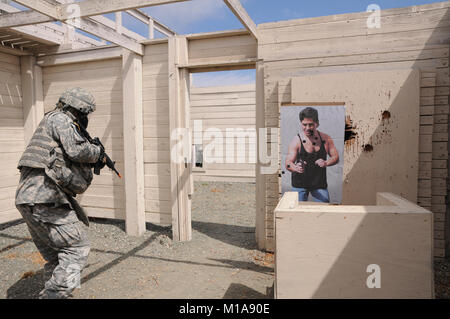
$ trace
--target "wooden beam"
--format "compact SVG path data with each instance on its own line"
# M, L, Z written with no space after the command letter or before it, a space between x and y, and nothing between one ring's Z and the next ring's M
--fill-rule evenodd
M115 12L115 29L117 33L122 34L122 13L120 12Z
M255 166L255 180L256 190L255 194L256 200L255 233L255 238L259 249L264 250L266 247L266 230L265 225L266 209L266 184L265 177L261 171L261 163L258 159ZM255 112L256 122L256 131L258 132L265 127L265 100L264 93L265 95L264 84L264 63L259 61L256 65L256 74L255 85L256 95L255 102L256 108ZM260 141L261 136L258 133L257 138L257 153L259 158L261 144Z
M154 34L155 29L154 24L154 19L150 19L149 22L149 39L154 39L155 37L155 32Z
M19 11L14 13L2 14L0 21L0 28L6 28L15 27L33 24L43 23L48 22L55 21L55 19L50 18L42 13L32 10L28 10L24 11ZM1 6L6 4L0 3L0 9L2 9Z
M57 18L58 16L58 10L59 8L55 5L48 2L44 0L16 0L14 1L36 11L53 18Z
M191 181L192 175L190 161L190 144L185 146L184 163L173 157L173 150L177 148L178 141L171 138L170 142L171 150L171 161L170 165L171 187L172 219L172 224L173 240L178 241L186 241L191 240L192 234L190 197L191 189ZM187 63L188 56L187 39L183 37L174 36L169 38L169 107L170 129L171 134L178 129L187 129L189 125L188 120L188 110L187 101L189 82L189 71L186 69L178 69L178 65Z
M18 49L0 45L0 52L1 52L17 56L21 56L32 55L32 53L26 50Z
M86 17L90 16L97 15L119 11L123 11L136 8L147 7L179 2L190 1L188 0L133 0L121 1L99 0L84 0L76 3L79 7L80 17ZM58 18L60 20L67 20L71 16L71 12L69 7L67 4L63 4L59 6L60 10L60 14ZM19 0L22 1L28 1L26 0Z
M154 23L154 28L161 33L169 37L177 34L173 31L164 25L159 22L160 21L154 20L153 19Z
M73 63L86 62L118 58L121 58L123 49L120 47L108 47L104 48L94 48L86 50L77 50L74 52L68 52L57 54L51 54L43 56L37 58L37 64L44 67L45 66L59 65Z
M247 59L212 59L212 58L207 61L196 63L189 63L185 65L180 65L177 67L184 68L195 69L204 68L208 68L215 67L213 68L222 67L242 67L243 69L254 68L258 59L253 58Z
M103 39L118 45L126 49L128 49L140 55L144 55L144 49L142 45L135 41L123 35L118 34L115 30L109 28L89 19L81 19L80 22L79 29Z
M142 57L134 53L124 49L123 52L122 77L123 99L123 128L124 150L125 199L126 217L126 231L128 235L139 236L145 232L146 228L146 222L144 184L144 164L143 145L142 90Z
M252 35L256 40L257 38L257 27L256 25L250 17L245 9L242 5L239 0L223 0L226 4L235 15Z
M132 9L124 11L136 19L142 22L143 23L148 25L149 23L150 18L144 14L143 13L142 11L135 9Z

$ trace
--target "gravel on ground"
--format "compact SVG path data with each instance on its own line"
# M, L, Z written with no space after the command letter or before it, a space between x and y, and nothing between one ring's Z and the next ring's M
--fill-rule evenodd
M192 203L192 240L188 242L174 242L171 238L171 228L159 226L147 223L147 230L142 237L129 237L124 231L125 225L123 221L99 219L92 219L88 231L91 244L91 251L87 265L82 275L81 288L75 290L73 298L171 298L175 299L220 298L273 298L274 266L273 254L258 250L255 240L255 184L246 183L196 182ZM43 266L45 262L32 242L25 223L19 221L0 226L0 298L36 298L43 285Z
M75 290L73 298L85 299L108 298L156 298L160 299L237 298L273 298L274 268L274 255L258 250L255 240L255 184L246 183L196 182L192 203L192 240L188 242L174 242L171 238L171 228L147 223L147 230L142 237L131 237L126 235L124 221L97 219L92 219L88 231L91 243L91 251L87 265L82 275L81 288ZM19 299L37 298L38 293L43 287L43 266L45 262L32 242L25 223L19 221L0 225L0 298ZM434 263L435 277L435 298L450 299L450 259L437 258Z

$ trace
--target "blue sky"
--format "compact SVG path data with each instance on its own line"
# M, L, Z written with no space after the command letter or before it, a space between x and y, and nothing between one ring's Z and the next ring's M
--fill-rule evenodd
M383 9L408 6L438 2L431 0L370 0L372 1L360 0L241 0L241 2L251 17L257 24L261 23L303 18L323 16L337 14L366 11L369 4L377 4ZM182 3L171 4L143 9L146 12L175 30L177 33L185 34L242 28L241 24L226 6L222 0L193 0Z
M312 0L240 0L243 5L256 24L287 20L356 12L364 12L370 4L376 4L384 9L403 7L438 2L433 0ZM235 17L222 0L194 0L184 2L141 9L180 34L186 34L219 31L244 28L239 20ZM254 83L254 69L245 71L221 72L193 75L194 85L199 86L207 86L241 84ZM125 13L122 18L124 26L144 36L148 36L148 27ZM114 20L114 14L108 14L107 17ZM155 37L163 37L160 33Z

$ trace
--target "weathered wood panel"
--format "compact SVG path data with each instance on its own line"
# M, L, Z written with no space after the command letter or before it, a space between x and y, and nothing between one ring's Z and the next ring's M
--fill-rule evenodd
M122 78L122 59L116 59L50 66L43 67L43 87L45 112L53 109L61 93L68 88L79 86L86 89L92 93L96 100L96 111L91 115L88 130L93 137L98 136L104 145L108 154L116 163L117 168L123 175L124 169L123 137ZM83 195L79 196L80 204L87 209L89 216L94 217L120 219L124 219L125 215L124 192L124 182L105 168L99 176L95 175L91 186Z
M159 44L146 45L143 60L143 116L144 144L144 169L145 201L146 221L157 224L171 224L171 216L170 175L170 144L169 115L168 66L168 43L163 43Z
M0 224L21 218L20 214L15 207L15 192L19 178L17 164L24 148L23 110L22 103L22 92L20 66L20 58L4 53L0 53L0 138L0 161L2 164L0 170Z

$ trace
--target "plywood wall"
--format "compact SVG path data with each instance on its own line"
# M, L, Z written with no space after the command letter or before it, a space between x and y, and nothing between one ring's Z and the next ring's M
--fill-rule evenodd
M432 210L434 214L434 222L435 256L443 256L445 252L445 235L446 187L448 150L447 146L448 140L449 89L450 1L428 5L381 11L381 27L372 29L367 26L368 13L349 14L263 24L258 25L259 42L258 47L258 58L264 60L264 109L265 127L279 127L279 114L281 102L291 102L291 78L316 74L413 68L421 70L419 163L418 202L421 206ZM265 216L265 228L266 248L270 250L274 249L273 234L273 210L280 196L280 183L278 173L262 176L265 187L258 193L257 202ZM356 128L360 137L364 135L364 126ZM369 141L361 140L355 147L360 147ZM346 152L354 152L350 147Z
M203 168L194 168L194 179L198 181L219 181L242 182L255 182L255 161L250 158L250 152L253 152L253 157L256 158L256 140L251 144L247 137L245 141L245 157L233 156L234 163L227 163L226 158L226 149L229 145L226 140L226 128L239 128L245 130L255 130L255 84L245 85L217 87L191 88L190 102L191 110L191 128L194 129L194 120L201 121L201 132L204 138L205 131L212 128L216 128L220 130L224 136L223 147L223 156L215 158L216 163L204 163ZM209 139L203 139L203 149L212 141ZM234 139L233 147L236 155L237 147L237 140Z
M10 55L4 53L0 53L0 150L0 161L2 164L0 166L0 224L21 217L14 205L16 188L19 178L19 172L17 168L18 161L24 148L24 141L23 118L20 61L18 57Z
M123 127L122 116L123 112L122 105L122 59L109 60L43 67L43 86L45 111L47 112L53 109L60 95L65 89L78 86L87 89L94 95L97 105L96 111L91 115L88 130L92 137L99 137L104 145L108 154L116 163L117 170L123 173ZM125 218L124 188L123 181L106 168L101 171L101 176L94 175L93 183L86 193L79 197L81 205L86 208L89 216L121 219Z
M170 160L170 138L169 121L168 64L168 43L146 45L143 61L143 115L144 149L145 193L145 199L146 221L153 223L170 225L171 221Z
M189 40L188 47L189 52L188 55L188 60L191 65L206 63L213 65L215 63L222 63L225 61L233 61L245 59L255 58L257 54L256 40L248 34L237 34L237 35L210 37L207 36Z

